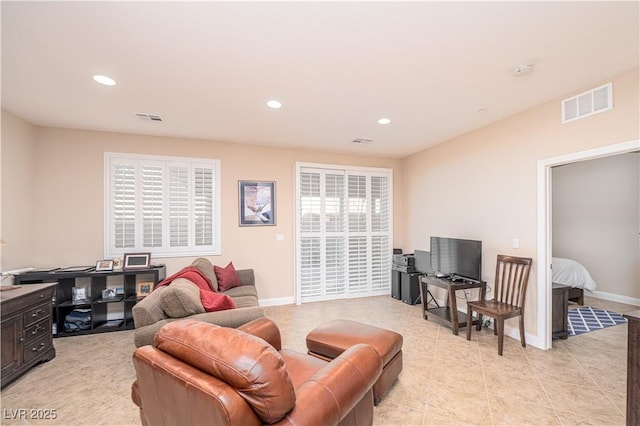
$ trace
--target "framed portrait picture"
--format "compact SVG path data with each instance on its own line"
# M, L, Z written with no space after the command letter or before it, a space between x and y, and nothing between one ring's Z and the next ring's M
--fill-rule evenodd
M239 181L239 226L267 226L276 224L275 195L275 182L245 181Z
M150 263L151 253L128 253L124 255L123 266L123 270L146 269L150 268Z
M137 298L141 298L145 297L150 294L153 289L154 285L154 281L142 281L137 283L137 288L136 286L137 294Z
M95 269L96 272L105 271L111 271L113 270L114 262L113 260L105 260L107 259L103 260L97 261Z

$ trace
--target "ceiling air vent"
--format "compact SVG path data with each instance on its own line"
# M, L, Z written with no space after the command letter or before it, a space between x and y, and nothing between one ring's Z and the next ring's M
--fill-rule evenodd
M361 144L363 145L372 143L374 141L373 139L363 138L357 138L353 140L352 143L357 144Z
M561 101L562 109L562 124L612 109L612 82L609 83L572 97Z
M140 113L136 113L136 116L140 119L146 121L155 121L159 122L163 120L162 119L159 115L154 114Z

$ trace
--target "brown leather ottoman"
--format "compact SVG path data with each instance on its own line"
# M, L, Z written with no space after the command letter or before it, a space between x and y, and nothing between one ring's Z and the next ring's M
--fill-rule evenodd
M317 327L308 334L306 338L307 349L309 354L328 361L335 358L348 348L358 343L365 343L371 345L378 353L382 360L383 368L381 375L373 386L374 404L377 406L382 397L395 381L402 370L402 351L403 337L398 333L358 322L346 320L334 320Z

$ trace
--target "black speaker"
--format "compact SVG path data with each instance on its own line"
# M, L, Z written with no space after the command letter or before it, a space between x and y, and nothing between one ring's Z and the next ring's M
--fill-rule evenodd
M393 270L392 268L391 275L392 273L391 291L391 295L394 299L401 300L401 277L402 273L401 271Z
M401 278L401 299L404 303L414 305L420 302L420 298L419 279L424 274L416 273L402 273Z

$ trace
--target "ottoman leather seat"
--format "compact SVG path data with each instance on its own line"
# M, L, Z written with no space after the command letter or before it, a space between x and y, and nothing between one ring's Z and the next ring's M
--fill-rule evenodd
M373 347L381 358L383 366L382 372L373 387L374 403L377 406L382 397L396 380L402 370L402 351L403 337L399 333L354 321L340 319L328 322L317 327L307 335L306 340L308 354L329 361L337 357L350 347L359 343L366 343Z

